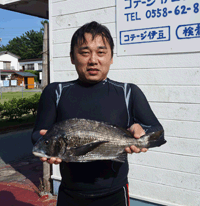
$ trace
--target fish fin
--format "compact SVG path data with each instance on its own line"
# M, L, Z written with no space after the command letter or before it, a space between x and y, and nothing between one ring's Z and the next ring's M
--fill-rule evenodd
M71 150L74 156L79 156L84 155L93 150L102 144L105 143L110 142L108 141L100 141L96 142L92 142L81 146L74 148L69 149Z
M158 147L166 143L167 142L164 138L164 130L160 130L162 131L153 132L148 135L150 135L149 138L149 144L148 148L157 147Z
M127 154L128 153L124 152L120 154L114 159L112 160L115 161L123 163L126 161L127 157Z

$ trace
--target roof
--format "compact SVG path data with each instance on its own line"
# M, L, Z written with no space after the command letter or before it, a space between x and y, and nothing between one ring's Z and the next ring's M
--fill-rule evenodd
M35 75L29 72L14 72L17 74L24 77L34 77L38 75Z
M15 73L17 71L9 70L0 70L1 73Z
M1 50L0 55L7 54L8 54L17 58L20 59L21 57L14 54L8 51L2 51Z
M35 58L33 59L27 59L19 60L19 64L21 62L29 62L38 61L42 61L42 58Z
M10 73L1 73L1 76L5 76L10 75Z
M4 9L21 13L26 14L43 18L48 19L48 0L28 0L21 1L17 0L0 0L0 8Z

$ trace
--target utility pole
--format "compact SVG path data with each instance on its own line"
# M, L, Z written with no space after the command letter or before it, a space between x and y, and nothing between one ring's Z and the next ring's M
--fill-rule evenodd
M49 24L45 23L44 26L43 44L43 48L42 69L42 89L44 89L49 83ZM46 193L50 193L51 191L51 166L47 162L43 162L43 179L44 189Z
M43 50L42 54L43 52L42 65L42 89L44 89L49 83L49 24L45 23L44 26L43 44Z

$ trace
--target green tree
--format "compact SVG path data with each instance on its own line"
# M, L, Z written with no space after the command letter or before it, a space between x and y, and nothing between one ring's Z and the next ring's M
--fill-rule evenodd
M41 21L42 27L40 30L41 31L36 31L32 30L25 32L22 36L13 38L14 39L10 40L6 46L2 45L0 48L0 51L8 51L21 57L21 60L25 59L40 58L42 57L43 43L43 39L44 23L48 23L48 21L46 19L45 21Z
M49 23L48 20L43 20L45 21L41 21L42 26L43 26L40 30L40 31L44 32L44 25L46 22L48 24Z

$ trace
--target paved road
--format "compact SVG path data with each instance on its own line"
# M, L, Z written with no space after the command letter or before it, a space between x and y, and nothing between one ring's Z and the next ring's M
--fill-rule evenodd
M32 129L28 129L30 130L26 130L15 132L13 132L5 134L0 135L0 164L8 164L9 162L16 161L27 156L31 155L32 151L31 135Z
M0 206L14 205L25 206L56 206L56 201L57 197L52 195L44 193L42 188L41 182L43 175L43 164L38 157L34 157L31 153L32 149L32 145L30 137L32 130L27 130L9 133L0 135Z

